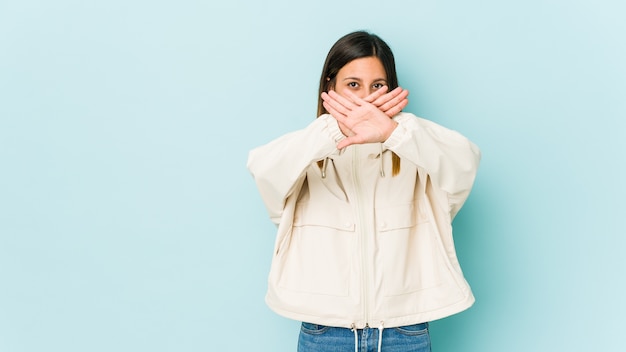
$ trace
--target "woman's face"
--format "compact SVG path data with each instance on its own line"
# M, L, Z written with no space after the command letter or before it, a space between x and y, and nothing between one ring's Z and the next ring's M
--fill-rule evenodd
M345 97L348 90L361 98L364 98L387 84L387 79L385 70L380 60L376 57L366 57L353 60L341 68L338 72L336 77L335 86L333 90Z

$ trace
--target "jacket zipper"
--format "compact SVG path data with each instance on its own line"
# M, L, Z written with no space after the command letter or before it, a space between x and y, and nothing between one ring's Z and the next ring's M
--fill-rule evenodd
M357 153L358 146L354 146L353 151L353 179L355 187L355 192L357 211L357 215L360 237L360 250L361 270L362 280L361 278L362 288L361 292L363 301L363 311L365 322L365 327L369 327L369 300L368 277L368 264L366 255L367 253L367 235L366 228L364 221L364 217L361 186L360 182L359 173L360 160L358 158L358 151Z

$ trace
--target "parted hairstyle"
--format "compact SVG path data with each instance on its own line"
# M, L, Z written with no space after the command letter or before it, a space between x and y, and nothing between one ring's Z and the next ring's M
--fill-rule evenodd
M317 115L318 117L329 112L323 107L323 101L321 97L322 92L327 92L335 87L336 81L336 76L340 69L350 62L356 59L370 57L375 57L380 60L385 71L388 89L390 91L398 87L398 82L393 53L388 45L379 36L363 31L357 31L348 34L340 38L331 48L326 58L320 79L318 97L318 108ZM392 175L394 176L398 174L400 170L400 158L393 152L392 159Z

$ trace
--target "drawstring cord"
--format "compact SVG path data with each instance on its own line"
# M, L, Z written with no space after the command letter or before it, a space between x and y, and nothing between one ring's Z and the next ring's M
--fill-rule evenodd
M385 322L381 321L380 325L378 328L379 333L378 340L378 352L381 352L382 348L382 340L384 327L384 323Z
M322 178L326 178L326 171L328 158L324 158L322 167L321 176Z
M378 344L377 351L380 352L382 351L382 340L384 328L384 323L382 320L378 328ZM354 334L355 348L355 352L358 352L358 331L353 322L350 329Z
M384 169L383 158L383 145L384 144L380 143L380 173L381 177L385 177Z
M355 340L355 352L358 352L358 335L357 330L354 323L353 325L352 323L351 327L351 331L353 331Z

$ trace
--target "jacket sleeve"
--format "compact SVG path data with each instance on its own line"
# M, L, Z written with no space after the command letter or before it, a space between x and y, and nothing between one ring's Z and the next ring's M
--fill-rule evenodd
M345 137L341 132L336 121L330 115L326 114L319 117L304 129L292 132L282 136L265 145L253 149L249 154L247 167L253 176L270 217L275 224L279 223L287 199L304 181L307 168L314 162L321 160L334 153L339 153L335 145Z
M384 144L389 149L396 153L403 160L407 160L421 168L428 174L434 186L447 194L450 217L453 219L467 198L473 185L481 155L479 148L460 133L446 128L431 121L420 118L408 113L401 113L394 118L398 126Z

